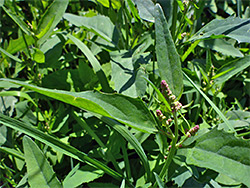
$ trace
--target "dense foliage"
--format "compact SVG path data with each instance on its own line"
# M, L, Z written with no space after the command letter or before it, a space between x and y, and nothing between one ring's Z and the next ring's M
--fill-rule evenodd
M5 0L0 2L1 18L0 91L0 186L6 187L177 187L250 187L250 112L248 111L250 95L250 48L250 2L238 0L183 0L52 0L35 0L29 1Z

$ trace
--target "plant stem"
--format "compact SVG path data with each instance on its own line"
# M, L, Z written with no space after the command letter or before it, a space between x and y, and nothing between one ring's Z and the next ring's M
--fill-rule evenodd
M25 37L24 33L21 29L21 31L25 45L26 46L29 57L31 58L31 54L30 50L28 46L28 44Z
M176 145L178 138L178 125L177 116L177 112L174 112L173 114L174 118L175 132L171 145L171 147L168 157L167 155L167 160L164 165L159 175L159 176L163 181L163 179L166 175L168 171L168 169L171 163L175 153L176 149ZM155 188L156 184L156 182L154 185Z
M172 38L174 39L175 37L176 26L177 18L178 5L176 0L174 0L173 3L172 18L172 23L170 31L171 31Z
M175 43L178 37L178 33L179 34L183 25L185 25L184 22L187 12L190 6L190 3L188 3L188 5L185 9L182 15L179 25L177 29L177 31L174 36L173 39L173 40Z

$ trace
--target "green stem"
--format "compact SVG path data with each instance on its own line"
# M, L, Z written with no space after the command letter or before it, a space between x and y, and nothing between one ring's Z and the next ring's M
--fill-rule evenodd
M171 29L171 32L172 38L176 38L175 37L176 26L177 18L178 4L176 0L173 1L172 17L172 23L170 31Z
M21 29L21 31L23 38L24 41L28 52L30 59L31 57L31 53L26 40L25 36L23 31Z
M241 0L237 0L237 16L241 18L242 17L241 10Z
M121 144L122 151L124 159L126 171L127 179L130 180L131 180L132 176L131 174L131 170L128 156L127 149L125 146L125 144Z
M175 154L176 149L176 145L178 138L178 125L177 116L177 112L174 112L173 114L174 118L175 132L171 145L171 147L168 157L167 155L167 160L164 165L159 175L159 177L163 180L166 175L168 171L168 169L170 165ZM156 184L156 182L154 185L155 188Z
M176 42L178 35L181 30L182 26L185 25L184 22L187 12L190 6L190 4L189 2L183 13L181 19L176 33L173 38L174 42Z
M167 131L169 132L172 138L174 138L175 135L173 133L171 129L167 126L166 127Z

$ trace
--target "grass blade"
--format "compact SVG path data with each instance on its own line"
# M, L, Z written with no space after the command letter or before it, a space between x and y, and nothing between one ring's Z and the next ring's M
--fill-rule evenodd
M146 155L141 145L137 139L136 140L135 136L130 133L128 129L127 129L118 122L109 118L105 117L96 116L98 117L103 121L109 125L113 128L125 138L134 148L137 153L141 159L147 175L147 177L148 181L151 177L151 172L148 160Z
M85 44L78 39L73 36L69 34L67 35L69 38L77 47L78 47L87 58L92 66L94 71L97 75L102 86L104 92L112 92L112 91L111 87L110 87L106 77L99 62L95 57L93 54Z
M21 62L23 61L18 58L14 56L0 47L0 51L10 58L16 61L16 62L23 63Z
M225 123L232 132L235 132L234 128L232 126L221 111L219 109L206 95L191 79L183 72L183 73L186 78L193 86L205 99L211 106L216 112Z
M0 123L4 124L6 126L26 134L55 149L61 152L66 155L83 162L86 162L92 166L96 167L95 168L103 170L106 173L118 180L122 180L123 176L115 171L108 167L104 164L97 160L93 159L89 157L84 153L71 146L64 143L59 140L58 140L50 135L46 134L39 130L34 128L27 125L23 122L17 120L4 115L0 113Z
M38 42L41 44L48 38L53 31L57 24L59 23L63 16L67 8L69 1L70 0L54 0L47 9L43 15L38 25L37 31L36 35L37 33L39 37L40 38ZM48 27L49 24L49 29ZM52 20L54 21L51 21Z
M22 30L24 32L28 35L32 35L32 33L29 29L27 25L21 18L19 18L21 17L13 13L9 10L3 6L2 7L4 10L11 18Z

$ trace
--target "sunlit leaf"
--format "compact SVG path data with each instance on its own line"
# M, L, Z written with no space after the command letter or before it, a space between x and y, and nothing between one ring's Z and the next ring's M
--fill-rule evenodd
M186 162L191 165L196 165L200 167L208 168L224 174L228 176L233 179L243 183L249 187L250 185L250 179L247 177L250 177L250 159L249 155L250 149L250 141L243 140L242 138L237 138L232 134L217 130L218 129L214 128L197 139L193 147L189 148L184 148L177 151L177 155L181 155L186 157Z
M155 22L156 38L156 53L160 76L162 80L166 80L167 84L168 83L171 90L176 96L176 97L180 97L182 93L183 87L183 76L182 74L180 58L175 47L175 45L171 36L166 19L162 10L159 4L158 3L155 7L155 12L156 18Z
M63 187L57 178L55 173L50 165L42 152L38 147L29 137L25 136L23 139L24 155L27 168L28 176L28 181L31 187L52 187L54 188Z
M24 82L16 81L9 79L4 79L9 81L15 83L42 94L61 101L83 109L98 114L115 119L129 126L139 130L143 132L148 132L152 133L152 132L156 131L155 124L156 126L156 121L141 99L137 98L137 99L125 96L118 94L106 94L98 92L89 91L83 92L71 92L60 90L55 90L43 88L31 85Z

